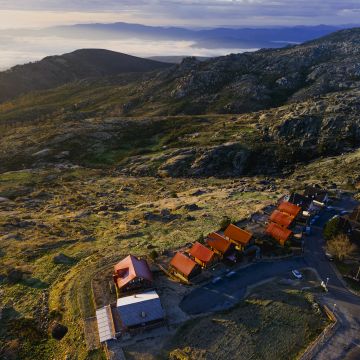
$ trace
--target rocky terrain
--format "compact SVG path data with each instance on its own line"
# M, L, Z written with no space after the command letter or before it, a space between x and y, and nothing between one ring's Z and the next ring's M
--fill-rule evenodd
M356 149L360 140L360 120L359 90L353 90L333 93L314 99L288 104L271 110L239 115L220 115L168 117L145 117L137 118L113 117L63 120L61 116L57 119L44 120L40 127L38 122L30 122L23 126L3 126L0 141L0 167L2 171L33 167L44 167L54 165L65 167L74 165L89 166L115 166L125 174L140 176L201 177L214 176L227 177L268 174L273 175L291 172L297 164L306 162L324 156L336 155Z

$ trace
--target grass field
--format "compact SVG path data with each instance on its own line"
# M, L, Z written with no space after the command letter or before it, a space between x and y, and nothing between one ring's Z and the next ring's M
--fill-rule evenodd
M283 359L295 359L307 347L309 343L317 337L327 323L327 319L314 304L313 294L281 286L277 283L271 283L254 290L253 294L245 301L228 311L192 320L185 324L176 334L167 346L167 350L163 352L163 358L187 360L238 359L276 360Z

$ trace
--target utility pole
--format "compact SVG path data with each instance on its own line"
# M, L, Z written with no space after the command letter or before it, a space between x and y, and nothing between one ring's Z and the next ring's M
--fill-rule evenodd
M335 312L336 304L336 303L333 304L333 308L332 312L334 313Z
M329 279L329 277L326 278L326 282L325 286L327 287Z

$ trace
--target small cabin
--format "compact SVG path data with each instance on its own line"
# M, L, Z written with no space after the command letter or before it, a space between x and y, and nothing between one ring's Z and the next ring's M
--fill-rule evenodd
M275 210L271 215L269 219L270 221L279 225L285 228L288 228L293 222L294 221L294 217L286 213L284 213L278 210Z
M214 264L218 258L214 251L211 250L198 242L195 242L191 248L188 251L189 256L197 263L202 267L205 268L210 266Z
M329 200L329 196L327 191L317 186L307 186L304 192L304 196L323 205L325 205Z
M117 289L124 293L136 291L140 289L144 289L148 288L152 286L153 278L152 273L146 260L137 258L131 254L114 266L114 270L113 279L117 287Z
M303 195L293 192L287 197L287 201L298 206L302 208L302 211L308 211L311 205L312 201L312 200L308 198Z
M266 229L266 234L271 236L273 238L278 241L280 245L284 246L285 243L290 239L292 235L292 231L279 225L275 223L269 223Z
M289 202L286 201L279 204L277 210L283 213L287 214L291 216L295 219L300 213L302 210L302 208L301 207Z
M210 233L207 237L206 242L209 248L221 258L226 257L233 249L233 244L220 234L213 232L214 233Z
M249 245L251 240L253 236L252 233L251 233L236 226L232 224L230 224L226 229L224 232L225 238L229 241L234 244L236 249L242 251L244 250L247 245Z
M194 261L181 252L177 252L170 262L169 270L172 274L176 276L182 280L187 282L197 275L201 272L201 267Z

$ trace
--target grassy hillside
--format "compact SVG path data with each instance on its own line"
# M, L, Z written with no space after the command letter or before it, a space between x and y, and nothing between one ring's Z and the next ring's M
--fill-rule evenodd
M97 78L105 76L111 76L123 73L135 73L152 71L169 67L170 65L156 61L136 57L111 51L98 49L83 49L59 56L49 56L40 61L23 65L16 66L6 71L0 73L0 102L7 100L32 91L54 88L67 83L78 80L88 78Z

